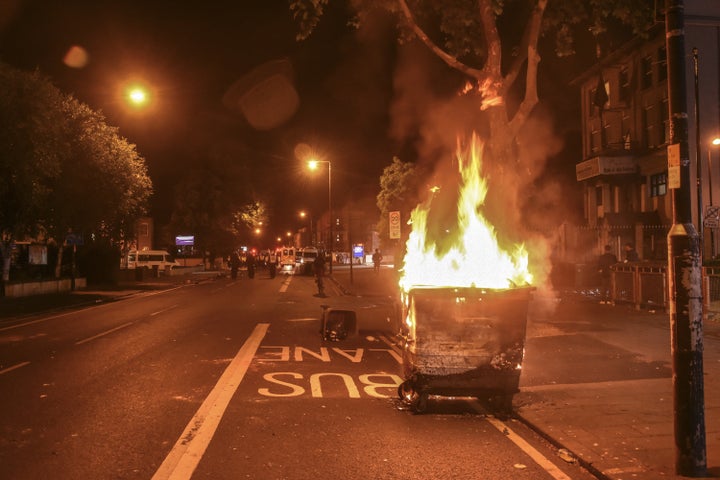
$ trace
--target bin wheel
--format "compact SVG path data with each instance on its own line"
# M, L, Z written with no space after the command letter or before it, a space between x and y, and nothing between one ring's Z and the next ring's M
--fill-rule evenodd
M513 407L512 402L513 398L513 394L502 394L498 395L494 395L486 399L489 408L494 412L500 414L507 415L512 413L512 409Z
M412 410L417 413L422 413L427 409L428 393L420 392L414 389L411 380L407 380L398 386L398 395L403 402L411 407Z

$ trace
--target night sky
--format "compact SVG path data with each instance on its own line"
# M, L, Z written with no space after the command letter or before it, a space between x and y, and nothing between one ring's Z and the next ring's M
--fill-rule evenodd
M349 197L377 187L382 170L403 148L402 142L390 142L387 137L392 71L393 39L387 34L364 42L346 26L346 11L331 9L315 34L304 42L295 41L296 29L286 0L239 1L229 2L188 1L90 0L37 1L21 0L6 2L0 8L0 60L25 70L38 69L62 90L102 113L145 156L155 189L151 210L161 224L167 221L172 203L172 188L183 170L198 159L198 153L232 144L233 153L256 165L255 178L257 193L272 203L273 221L280 230L295 226L297 210L304 208L323 210L327 201L327 177L307 175L295 154L297 144L306 143L332 161L336 203L344 203ZM286 58L294 71L295 87L300 100L298 112L276 128L258 131L249 124L240 112L223 106L223 97L232 85L260 65ZM129 80L139 80L149 87L153 101L141 113L128 107L120 92ZM68 67L62 60L72 46L82 46L88 53L88 63L80 68Z
M299 144L306 144L332 162L334 206L369 198L372 206L383 168L396 156L405 161L436 163L448 156L443 142L454 144L455 130L471 107L460 105L456 92L466 80L433 57L423 45L398 47L389 21L379 17L358 32L346 26L348 15L341 2L332 2L314 35L299 43L287 0L193 1L85 0L6 0L0 3L0 60L26 70L39 69L61 89L105 114L109 124L116 126L146 160L155 189L150 211L160 225L168 222L172 207L173 187L183 173L208 152L223 148L255 166L252 179L259 196L270 204L272 227L281 232L301 226L296 212L306 208L320 215L327 207L327 176L309 175L295 153ZM233 85L259 66L285 58L292 67L300 107L287 121L269 130L254 129L238 111L223 104L223 98ZM578 124L571 111L575 99L567 95L566 83L571 78L548 57L543 62L550 77L541 78L541 94L556 118L568 121L552 127L563 140ZM121 96L122 86L132 79L143 81L153 93L150 107L140 112L131 110ZM88 52L88 63L79 69L67 66L62 59L74 44ZM568 172L571 180L576 158L570 157Z

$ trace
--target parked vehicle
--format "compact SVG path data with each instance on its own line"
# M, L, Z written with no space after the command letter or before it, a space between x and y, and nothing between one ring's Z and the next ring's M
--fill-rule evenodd
M296 249L293 247L284 247L281 249L279 249L279 266L282 273L288 274L292 274L295 272L296 260Z
M180 265L171 254L163 250L143 250L139 251L135 250L131 250L128 254L127 259L127 269L145 268L148 269L156 267L159 269L172 268Z
M298 255L296 255L297 261L296 268L298 273L306 275L313 275L313 265L315 261L319 254L317 248L311 247L305 247L299 251Z

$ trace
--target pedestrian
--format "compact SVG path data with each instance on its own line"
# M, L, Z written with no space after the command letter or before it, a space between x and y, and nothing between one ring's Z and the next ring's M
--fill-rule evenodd
M372 256L372 259L375 273L379 273L381 263L383 258L379 250L376 247L375 251Z
M598 270L600 277L600 295L601 297L600 304L611 304L612 300L611 290L612 276L611 266L618 263L616 255L612 252L610 244L604 247L604 253L598 258Z
M638 252L635 249L632 243L626 243L624 247L625 253L625 263L630 262L636 262L640 260Z
M315 259L313 263L313 267L315 278L316 283L318 288L318 296L323 297L325 296L324 289L324 282L323 278L325 273L325 256L324 252L320 251Z
M237 279L237 276L241 261L237 252L233 252L230 257L231 278L233 279Z
M252 252L248 252L247 255L246 259L246 263L248 274L248 278L253 279L254 277L256 265L256 260L254 255Z

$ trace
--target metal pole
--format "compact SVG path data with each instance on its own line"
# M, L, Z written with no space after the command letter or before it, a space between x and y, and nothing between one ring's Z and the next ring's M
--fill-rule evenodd
M707 172L708 170L709 196L709 206L712 207L713 205L713 199L712 176L712 163L711 150L708 148ZM710 250L711 254L710 258L714 260L715 254L714 227L710 227Z
M699 238L692 222L688 133L688 123L685 76L684 10L683 0L665 0L665 25L667 56L670 132L669 161L669 173L680 176L670 185L673 207L673 224L668 234L668 283L673 377L674 435L676 450L676 473L686 476L704 476L707 470L706 463L703 375L702 297L701 264Z
M333 232L332 200L332 191L331 184L332 186L331 173L331 163L332 162L328 161L328 194L329 216L329 244L330 254L329 269L329 273L332 274L333 270L333 247L334 243Z
M699 73L698 50L695 46L692 50L693 60L694 83L695 115L696 149L696 184L698 233L701 245L701 252L704 252L704 228L702 210L703 212L702 179L700 133L700 118L699 95Z

